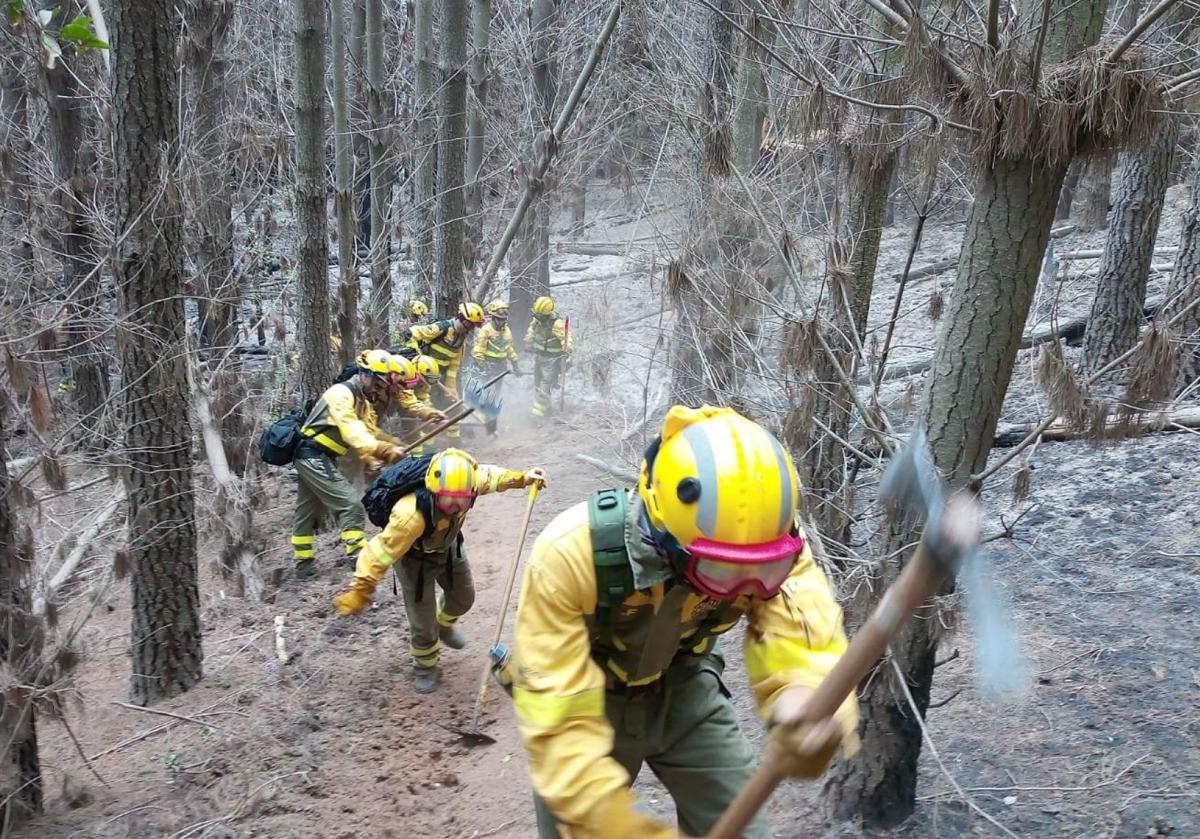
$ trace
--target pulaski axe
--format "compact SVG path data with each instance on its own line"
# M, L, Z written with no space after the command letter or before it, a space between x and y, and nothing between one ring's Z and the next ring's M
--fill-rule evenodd
M845 653L805 703L806 717L814 722L831 717L878 661L915 611L940 588L944 580L962 570L969 607L979 607L975 621L980 637L981 683L990 690L1014 690L1022 677L1020 663L1005 612L994 592L981 591L986 581L973 559L979 540L979 505L972 495L962 492L948 496L946 485L934 466L923 430L916 431L905 448L892 461L881 483L880 500L896 513L925 517L926 526L915 554L877 604L870 616L854 635ZM707 839L737 839L784 777L768 758L764 761L709 834Z

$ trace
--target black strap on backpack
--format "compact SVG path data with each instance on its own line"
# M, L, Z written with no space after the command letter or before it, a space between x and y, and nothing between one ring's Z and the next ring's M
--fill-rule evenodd
M609 643L615 618L615 611L635 589L634 581L624 537L628 505L628 495L625 489L605 489L597 492L588 500L588 517L596 577L597 602L595 622L603 643Z

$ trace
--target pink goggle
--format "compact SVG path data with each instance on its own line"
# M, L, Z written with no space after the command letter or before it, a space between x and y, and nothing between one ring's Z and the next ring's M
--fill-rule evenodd
M444 514L451 515L465 512L473 506L476 496L476 492L463 490L465 491L441 491L434 494L434 503L437 509Z
M770 542L752 545L734 545L701 538L689 543L685 549L688 559L684 576L699 592L715 599L732 600L744 594L753 592L762 598L770 598L776 595L791 572L804 548L804 540L798 536L787 534Z

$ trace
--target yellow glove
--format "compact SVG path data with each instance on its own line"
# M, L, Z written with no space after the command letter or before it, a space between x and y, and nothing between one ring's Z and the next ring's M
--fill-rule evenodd
M842 707L835 716L816 721L808 721L805 717L805 705L811 692L808 688L792 687L782 694L771 709L768 754L769 759L783 776L812 780L820 777L838 750L845 745L847 752L856 751L857 737L856 731L857 713L852 703Z
M375 581L360 577L355 577L350 589L344 593L337 596L333 599L334 604L339 615L344 616L359 615L372 603L375 586Z
M541 468L534 468L527 471L524 475L524 480L523 487L527 487L536 483L539 489L544 489L548 483L548 477L545 471Z
M609 795L607 806L599 806L594 831L589 831L589 835L618 836L638 837L636 839L677 839L681 834L674 828L649 815L635 810L636 798L629 788L623 788Z

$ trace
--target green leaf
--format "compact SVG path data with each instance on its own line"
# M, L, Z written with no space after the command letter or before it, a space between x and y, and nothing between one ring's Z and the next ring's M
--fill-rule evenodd
M59 31L58 35L61 40L75 44L77 50L92 49L108 49L110 45L95 35L91 18L87 15L80 15L63 25Z
M5 5L5 10L8 21L15 28L19 27L23 22L24 18L23 12L24 0L6 0Z

